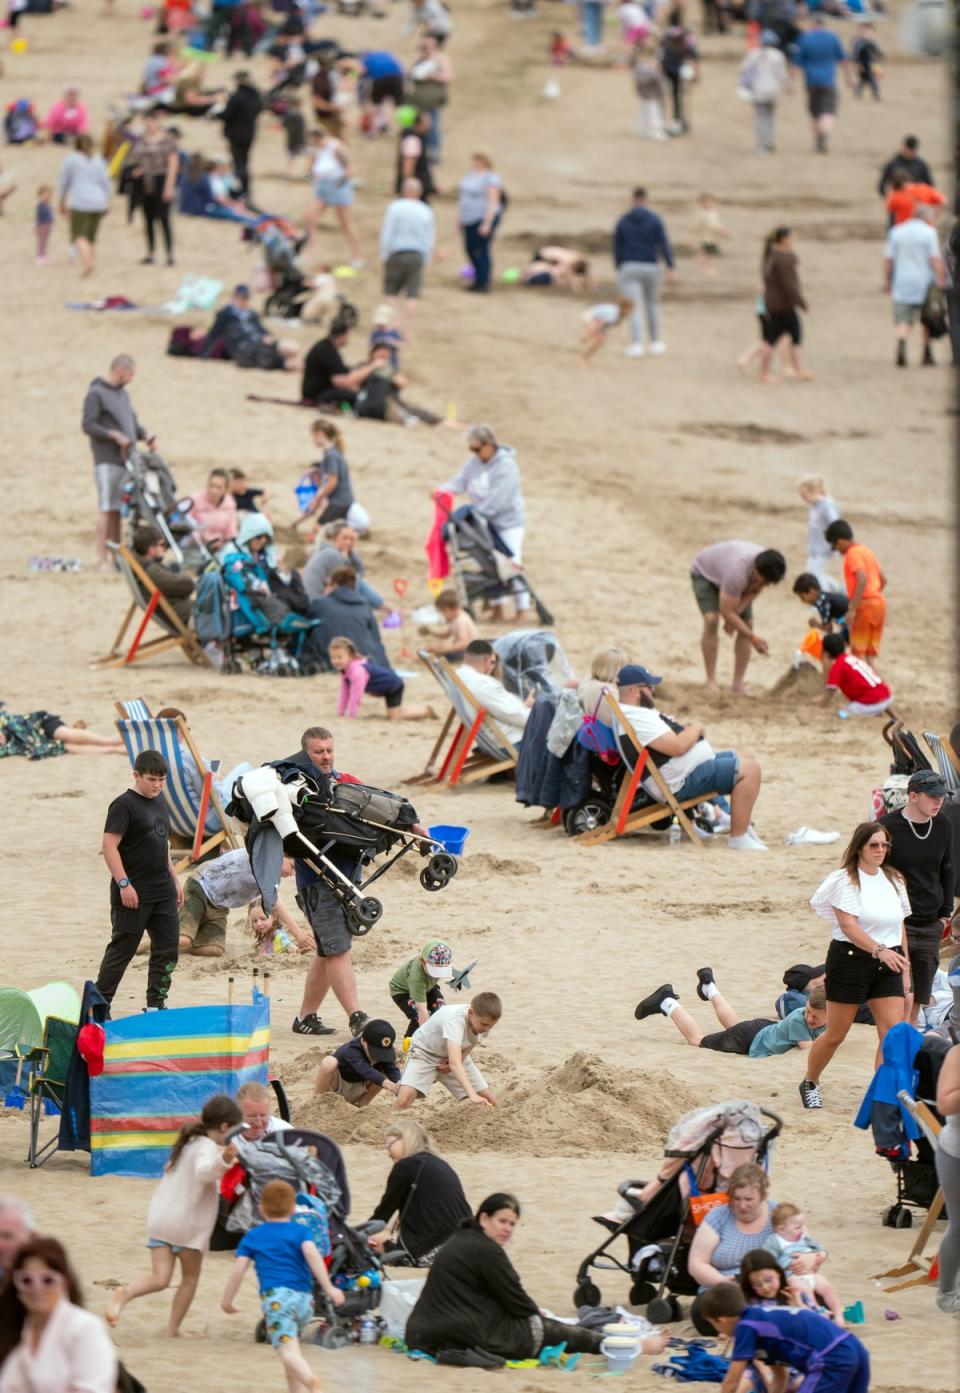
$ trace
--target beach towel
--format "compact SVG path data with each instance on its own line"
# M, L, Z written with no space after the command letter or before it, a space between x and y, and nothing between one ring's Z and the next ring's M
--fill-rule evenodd
M453 509L454 495L448 492L437 491L434 495L434 520L425 545L428 561L428 580L444 579L450 572L450 564L446 546L443 540L442 531Z

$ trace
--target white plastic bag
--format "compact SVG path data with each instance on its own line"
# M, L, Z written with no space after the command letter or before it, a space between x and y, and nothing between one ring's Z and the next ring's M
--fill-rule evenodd
M379 1313L386 1327L386 1332L390 1337L401 1340L405 1338L407 1320L421 1293L425 1284L425 1278L400 1280L388 1279L382 1283Z

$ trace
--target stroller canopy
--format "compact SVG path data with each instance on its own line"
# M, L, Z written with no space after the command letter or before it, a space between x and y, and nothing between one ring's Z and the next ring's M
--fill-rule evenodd
M493 645L501 664L503 684L507 689L525 699L531 691L553 693L558 692L571 674L570 664L560 642L552 632L540 630L513 630L496 639Z
M767 1130L760 1108L747 1100L734 1100L725 1103L696 1109L682 1116L668 1133L665 1151L666 1156L680 1157L698 1154L712 1140L733 1148L752 1148L759 1151Z

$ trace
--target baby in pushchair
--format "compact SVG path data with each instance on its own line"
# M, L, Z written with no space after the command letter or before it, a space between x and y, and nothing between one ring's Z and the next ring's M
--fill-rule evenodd
M776 1115L740 1099L697 1109L682 1116L668 1134L662 1165L653 1181L627 1181L618 1186L620 1201L611 1213L594 1217L609 1232L603 1243L584 1258L578 1270L574 1304L599 1306L602 1292L590 1276L591 1271L620 1271L631 1278L630 1303L636 1305L647 1304L647 1316L655 1325L682 1318L682 1308L675 1294L693 1295L698 1287L687 1271L687 1256L695 1229L712 1208L726 1201L725 1185L736 1168L749 1161L764 1163L783 1123ZM611 1251L621 1237L628 1241L626 1261Z

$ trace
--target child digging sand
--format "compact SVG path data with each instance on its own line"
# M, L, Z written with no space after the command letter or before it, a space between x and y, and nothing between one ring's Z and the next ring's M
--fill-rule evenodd
M826 635L823 640L824 663L830 662L823 695L815 701L814 705L828 707L839 689L847 704L837 711L838 716L844 719L854 716L880 715L891 710L892 692L870 665L862 658L846 653L846 634L841 632Z
M300 1346L300 1335L314 1315L313 1287L315 1281L335 1307L344 1304L344 1293L333 1285L320 1252L304 1226L294 1221L297 1194L287 1182L276 1180L264 1185L259 1208L265 1222L253 1228L242 1239L220 1305L226 1314L239 1314L234 1301L252 1261L257 1275L267 1339L280 1357L290 1393L303 1389L319 1393L322 1384L305 1359Z
M470 1057L481 1038L491 1030L502 1016L502 1002L497 994L485 992L475 996L468 1006L441 1006L413 1035L404 1073L394 1108L400 1110L407 1108L419 1097L425 1096L437 1081L459 1101L466 1099L474 1104L495 1107L498 1101Z
M209 1249L210 1236L217 1217L220 1179L238 1157L233 1147L224 1145L226 1134L242 1122L242 1111L231 1097L219 1093L206 1101L199 1119L182 1126L148 1210L147 1224L152 1273L116 1290L104 1314L109 1325L116 1326L126 1304L135 1298L165 1290L170 1284L178 1260L181 1268L180 1283L174 1295L165 1335L176 1338L197 1290L204 1252Z
M440 983L453 977L453 953L448 944L438 940L431 940L425 944L419 955L409 960L396 970L390 980L388 989L393 1000L408 1019L405 1039L412 1037L416 1030L427 1021L432 1014L446 1004L441 993Z
M828 1253L821 1245L807 1235L804 1215L794 1204L780 1203L773 1210L771 1217L773 1235L762 1245L770 1251L788 1276L809 1288L826 1308L837 1326L844 1326L843 1309L835 1288L820 1272L819 1268L827 1259ZM796 1274L791 1272L792 1261L795 1257L812 1253L818 1266L815 1272Z
M421 634L430 636L430 640L423 646L428 652L445 656L452 660L461 660L468 644L479 637L475 622L464 609L456 590L448 589L442 591L436 598L436 608L441 617L442 623L438 625L424 626L419 630Z
M340 691L337 712L350 718L356 717L365 692L384 698L388 720L411 720L436 719L436 713L430 705L403 706L404 681L394 670L377 664L362 655L348 639L339 636L330 642L328 649L331 664L341 675Z
M638 1004L634 1016L640 1021L659 1012L669 1017L690 1046L722 1052L765 1058L784 1053L795 1047L806 1051L823 1031L826 1023L826 998L822 986L809 992L806 1005L791 1012L781 1020L762 1018L743 1021L719 992L711 968L705 967L697 971L697 994L701 1000L710 1002L722 1029L709 1035L701 1032L693 1018L680 1004L678 994L671 984L665 984Z
M394 1045L396 1034L393 1026L380 1018L365 1023L358 1036L347 1042L323 1060L319 1066L314 1090L315 1094L334 1092L356 1107L366 1107L382 1090L398 1095L400 1076Z
M579 362L581 366L588 366L591 358L602 346L609 331L623 321L634 309L633 301L622 296L615 302L594 305L583 312L582 319L585 327L581 332L579 343Z

